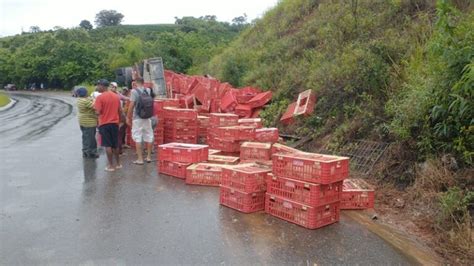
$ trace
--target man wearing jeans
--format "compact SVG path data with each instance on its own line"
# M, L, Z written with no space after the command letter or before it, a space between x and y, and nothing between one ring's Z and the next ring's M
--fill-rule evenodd
M102 79L97 82L97 90L101 93L97 98L94 105L96 112L99 116L99 133L101 134L102 146L105 147L107 156L108 163L105 169L107 171L114 171L121 168L120 159L118 149L118 129L120 118L120 113L122 112L119 97L114 93L108 90L109 83L106 79ZM114 168L113 160L114 156L116 160L116 165Z
M79 98L77 101L78 118L81 131L82 131L82 146L83 158L92 158L94 159L99 157L97 153L97 145L95 136L96 132L97 122L97 116L94 109L93 104L92 98L87 97L88 92L86 88L80 87L75 91Z
M150 88L144 88L144 82L142 78L138 78L135 80L137 88L132 91L130 99L130 105L128 109L127 118L127 125L132 127L132 137L136 144L137 159L132 163L142 165L144 164L143 154L142 141L145 142L147 150L147 155L146 160L148 163L151 162L151 155L154 135L150 118L143 119L139 117L136 109L139 98L141 93L146 93L151 96L152 94Z

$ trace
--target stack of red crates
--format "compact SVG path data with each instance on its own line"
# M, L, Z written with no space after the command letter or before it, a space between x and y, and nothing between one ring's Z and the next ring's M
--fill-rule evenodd
M198 128L197 111L193 109L183 109L166 107L164 111L165 124L164 125L164 142L167 143L175 142L184 143L197 144Z
M160 145L158 147L158 163L157 161L158 172L161 173L172 176L182 179L186 179L186 170L191 164L196 163L207 161L208 157L208 151L209 149L207 145L190 144L180 143L170 143L166 144Z
M239 118L236 114L218 113L211 113L209 119L208 138L207 138L209 146L213 149L217 149L227 153L235 153L239 151L240 147L240 142L238 141L222 140L224 139L219 138L218 132L218 128L222 127L237 126Z
M245 213L250 213L264 210L265 206L265 201L266 179L267 174L271 172L271 169L264 169L252 164L244 164L222 169L220 196L220 204Z
M309 229L316 229L339 221L340 209L340 203L342 195L342 186L343 180L349 175L349 158L345 157L341 157L299 152L300 153L281 153L273 155L273 174L268 176L267 183L267 193L265 210L269 214L274 216L299 225Z

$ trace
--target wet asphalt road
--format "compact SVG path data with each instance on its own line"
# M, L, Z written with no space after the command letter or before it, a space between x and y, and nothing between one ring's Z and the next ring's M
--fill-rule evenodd
M18 102L12 109L0 112L0 193L0 265L56 264L103 265L148 265L152 264L169 265L181 264L232 265L315 265L340 264L401 265L410 264L409 260L367 229L343 215L339 223L317 230L307 230L261 213L246 215L218 205L218 188L187 186L183 181L167 176L157 176L155 163L144 166L131 165L133 154L129 149L124 157L124 169L113 173L105 173L105 155L98 160L82 159L80 136L76 115L75 100L67 95L32 95L14 94Z

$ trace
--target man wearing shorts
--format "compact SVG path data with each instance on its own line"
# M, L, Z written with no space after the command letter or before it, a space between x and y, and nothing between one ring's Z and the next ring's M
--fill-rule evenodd
M102 79L97 82L97 89L101 94L96 98L94 106L97 114L99 115L99 132L101 135L102 146L105 147L108 161L105 171L114 171L121 168L120 159L118 149L118 129L120 118L121 109L120 98L114 93L108 90L109 83L106 79ZM114 156L116 161L116 165L114 168L113 160Z
M127 118L127 125L131 126L132 137L136 144L137 159L132 163L142 165L144 164L143 154L142 141L146 143L147 153L146 161L149 163L151 162L151 155L153 143L154 134L153 134L151 118L143 119L139 117L136 110L137 102L139 99L141 93L146 93L151 96L151 90L148 88L144 88L144 82L142 78L137 78L135 81L137 88L132 91L130 99L130 104L128 109Z

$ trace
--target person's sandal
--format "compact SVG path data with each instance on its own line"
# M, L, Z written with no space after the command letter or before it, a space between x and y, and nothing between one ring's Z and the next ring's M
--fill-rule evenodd
M122 169L123 168L122 164L118 165L114 168L117 169Z
M114 172L115 170L115 168L111 168L107 167L106 166L105 171L110 172Z
M144 162L141 162L137 160L133 161L133 164L140 165L144 165Z

